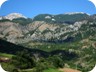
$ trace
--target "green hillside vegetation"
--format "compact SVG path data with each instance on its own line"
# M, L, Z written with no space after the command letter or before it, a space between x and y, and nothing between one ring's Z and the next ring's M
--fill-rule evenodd
M30 18L24 19L26 18L15 18L17 19L13 19L12 22L18 23L22 25L26 25L27 24L32 23L32 19Z
M8 19L2 19L4 20L0 20L0 22L9 22L7 21L12 22Z
M0 53L0 57L3 57L12 58L13 55L12 54Z
M71 14L73 15L63 14L56 15L46 14L39 14L41 15L36 15L38 16L34 17L33 21L43 21L51 23L71 23L71 24L77 21L83 20L87 18L89 16L86 14ZM51 18L46 18L46 16L49 16ZM55 21L52 21L52 19L55 19Z
M29 71L29 69L32 69L32 72L43 72L41 71L46 70L50 68L61 68L65 66L64 65L62 58L55 55L53 56L48 57L48 58L39 57L31 56L33 57L29 56L32 55L26 50L25 50L21 52L17 52L15 56L12 57L10 62L6 63L1 63L4 69L11 72L17 71L17 72L21 71L22 72L25 70L23 69L27 69L24 71ZM55 69L52 70L54 71Z
M12 51L14 52L14 50L17 51L15 52L16 53L15 55L17 55L12 57L13 62L12 63L13 65L11 67L13 67L13 69L19 69L17 68L18 67L18 65L21 65L21 71L22 69L27 69L27 68L30 69L31 68L32 70L34 69L34 70L39 70L35 68L38 68L38 65L39 67L44 67L44 69L40 68L40 70L45 70L46 71L46 66L48 66L47 68L54 68L55 67L55 68L58 68L58 66L62 68L62 65L64 61L64 64L68 64L68 66L70 66L71 68L75 69L77 65L77 69L85 72L85 71L88 71L91 70L94 67L95 61L96 60L96 56L95 55L96 55L96 52L95 51L96 51L96 49L93 46L90 47L89 43L90 44L90 41L88 41L88 43L79 43L79 42L76 42L76 43L70 43L70 44L69 43L67 44L66 42L65 44L63 43L63 44L46 43L46 44L43 44L41 46L40 45L36 47L41 49L41 50L44 50L50 52L50 51L53 51L53 52L50 53L53 55L50 57L50 55L49 56L47 55L48 56L47 58L46 57L42 57L41 55L39 59L39 61L37 61L38 58L38 54L37 54L37 58L34 58L34 56L27 55L26 52L21 52L23 49L20 46L16 46L15 45L11 47L15 47L17 49L11 50L11 53L12 53ZM27 60L26 60L26 57L25 58L24 62L21 64L21 61L23 61L23 60L21 60L21 59L24 59L24 57L22 55L24 55L25 54L25 56L28 56L30 58L30 57L33 57L31 59L33 59L31 61L33 62L36 61L34 64L34 66L28 66L28 67L25 66L30 65L30 60L28 60L28 58L27 58ZM71 54L69 54L69 56L67 56L68 54L66 54L66 55L62 54L62 50L65 50L64 53L67 53L65 51L68 51L69 53L76 53L76 55L77 55L74 59ZM11 65L11 64L9 64L10 62L8 64L7 63L2 63L3 66L6 70L10 70L10 66L6 67L7 65ZM6 50L6 53L10 53L10 52L7 51L10 51L10 50L7 49L8 46L5 47L4 50ZM89 45L89 48L85 48L84 49L82 48L83 45L87 45L88 46ZM5 42L5 43L1 43L5 45L5 43L8 44L9 46L11 46L11 43L9 43L7 42L7 43ZM18 63L18 65L16 64L17 67L14 68L14 66L15 64L14 63ZM18 60L19 59L18 56L20 57L21 54L21 57L23 57L23 58L20 58L20 61ZM59 66L59 64L57 63L60 60L61 63L60 63L60 66ZM27 50L32 50L28 48L28 49L26 48L25 49L27 49ZM34 48L34 45L32 49L36 49L36 48ZM60 56L58 56L59 55L59 53L61 53L61 55ZM51 63L50 62L53 62L52 65L50 65ZM22 65L24 65L24 68L22 68ZM28 60L29 64L28 63L26 64L27 61ZM61 50L60 52L59 51L58 48ZM48 49L53 49L48 51ZM19 55L17 54L17 52L19 52ZM17 57L17 59L13 57ZM56 63L54 63L57 60L57 62ZM57 51L54 51L54 50L57 50ZM28 54L30 54L29 51ZM45 54L48 54L45 52ZM62 55L63 55L63 58L62 58ZM17 60L14 62L14 60ZM81 64L84 63L84 65ZM1 46L4 47L2 45ZM50 48L48 48L50 46ZM55 49L56 47L57 49ZM71 57L73 58L71 59ZM36 59L36 60L34 60L34 59ZM20 62L20 64L18 62ZM32 69L32 67L34 68ZM12 48L9 48L12 49ZM17 50L20 49L20 50ZM47 70L50 71L50 70ZM93 42L94 43L94 41ZM38 49L37 50L38 51ZM2 52L0 51L0 52ZM34 53L35 54L35 52ZM23 53L25 53L23 54ZM77 57L77 56L79 56ZM33 64L33 63L31 65ZM38 63L40 63L38 64ZM43 63L45 63L43 64ZM46 65L46 64L48 64ZM43 66L43 65L45 65ZM10 45L9 44L10 44ZM88 45L87 44L88 44ZM16 47L17 47L17 48ZM54 48L54 49L53 48ZM21 50L21 51L20 50ZM19 51L20 51L20 52ZM94 52L93 52L94 51ZM14 54L14 53L13 53ZM57 55L57 56L56 56ZM73 55L74 56L74 55ZM67 56L67 57L66 56ZM59 57L59 58L58 58ZM68 58L69 57L69 58ZM60 59L59 59L60 58ZM32 61L33 60L33 61ZM51 61L50 60L51 60ZM53 61L52 60L53 60ZM55 60L55 61L54 60ZM70 60L70 61L69 61ZM17 61L17 62L16 62ZM38 63L37 63L38 62ZM25 64L24 63L25 63ZM41 63L42 63L42 64ZM57 64L58 64L58 65ZM41 65L42 65L42 66ZM50 65L50 66L49 65ZM63 66L64 67L64 66ZM65 66L66 67L66 66ZM85 66L86 66L86 67ZM9 67L9 68L8 68ZM34 71L33 71L34 72ZM38 71L37 72L38 72ZM40 71L39 72L40 72Z

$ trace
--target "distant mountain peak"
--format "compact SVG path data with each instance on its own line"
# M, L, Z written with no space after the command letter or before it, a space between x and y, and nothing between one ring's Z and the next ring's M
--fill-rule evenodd
M19 13L11 13L5 16L0 16L0 20L5 19L14 20L12 19L21 18L28 18L23 15Z
M6 16L5 15L5 19L14 20L12 19L21 18L28 18L19 13L12 13L10 14Z

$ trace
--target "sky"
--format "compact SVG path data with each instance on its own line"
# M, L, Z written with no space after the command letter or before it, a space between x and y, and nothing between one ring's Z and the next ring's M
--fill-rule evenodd
M62 14L72 12L84 12L90 14L96 14L96 6L95 8L94 4L87 0L8 0L8 1L4 3L0 9L0 16L4 16L9 14L12 13L20 13L27 17L33 18L35 16L39 14L55 14L53 15L58 14Z

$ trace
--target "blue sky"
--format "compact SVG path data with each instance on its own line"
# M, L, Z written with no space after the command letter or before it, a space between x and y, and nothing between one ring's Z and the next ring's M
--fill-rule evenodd
M96 9L94 5L90 2L87 0L9 0L3 4L0 10L0 16L3 16L8 14L13 13L15 12L20 13L26 16L31 18L39 14L48 14L46 13L51 14L63 14L69 12L83 12L91 14L96 14Z

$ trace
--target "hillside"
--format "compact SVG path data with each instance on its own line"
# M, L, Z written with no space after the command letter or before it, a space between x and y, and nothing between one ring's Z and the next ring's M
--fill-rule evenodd
M89 15L85 13L67 13L65 14L54 15L48 14L42 14L38 15L32 19L31 18L27 18L24 16L20 15L20 17L18 16L17 15L15 19L14 17L13 19L14 14L8 15L9 17L13 17L9 19L1 19L0 22L0 49L0 53L4 53L9 54L16 55L16 53L20 51L22 54L22 52L24 49L28 50L29 54L30 54L33 56L35 55L33 54L38 54L37 60L40 55L41 61L42 59L41 57L43 57L45 62L47 60L46 58L47 56L49 60L50 58L50 56L54 58L55 55L59 55L60 59L58 60L65 62L64 65L65 68L70 68L77 69L83 72L86 72L92 69L96 63L96 25L96 15ZM56 57L57 59L59 58L57 57ZM54 62L54 59L53 60Z

